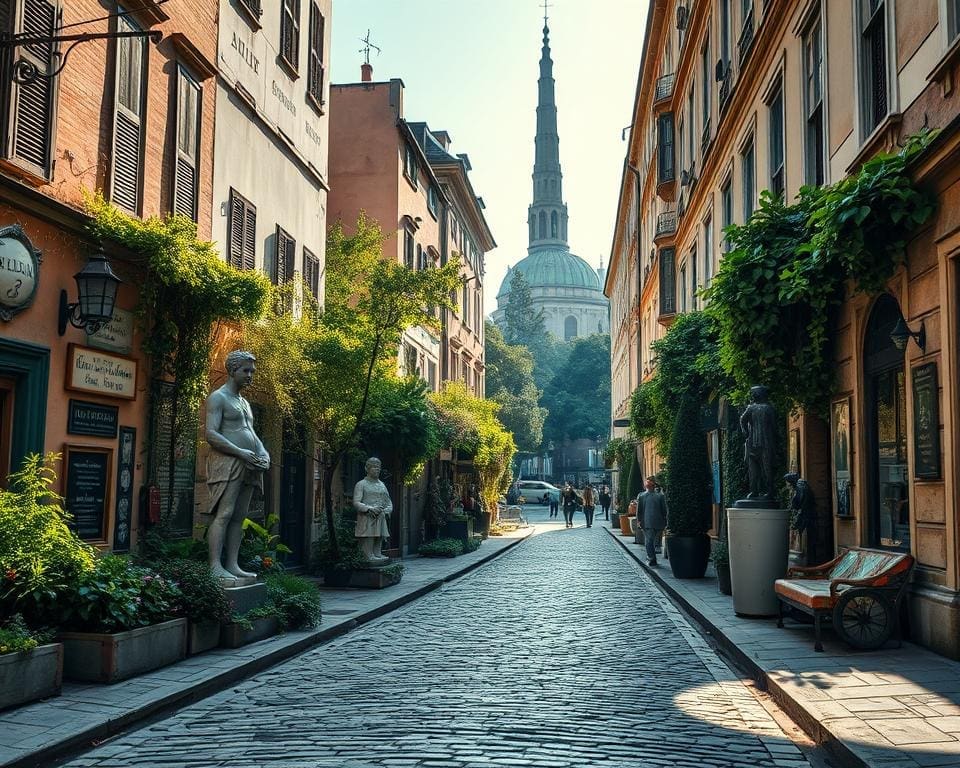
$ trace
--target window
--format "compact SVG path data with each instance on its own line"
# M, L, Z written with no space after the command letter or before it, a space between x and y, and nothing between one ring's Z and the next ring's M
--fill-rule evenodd
M299 60L299 44L300 0L282 0L280 32L280 53L281 59L295 74L298 70Z
M557 239L558 235L558 223L559 223L557 211L551 211L551 238Z
M565 318L564 323L564 340L569 341L577 337L578 333L578 322L576 317L571 315Z
M116 66L114 132L113 140L112 201L119 206L133 213L139 212L143 157L143 127L146 38L117 38L116 45ZM132 32L140 29L126 15L117 18L118 32Z
M770 174L769 187L772 193L779 197L783 197L785 190L784 111L783 86L782 81L777 83L774 93L768 105L769 117L769 135L770 145L769 150Z
M311 0L309 15L309 34L308 45L309 51L307 93L312 103L319 109L324 104L323 91L324 65L323 65L325 21L316 0Z
M862 137L866 137L883 121L888 111L888 85L886 39L886 0L857 0L859 8L860 40L859 50L860 68L860 97L861 117L863 124Z
M262 0L239 0L240 7L246 11L257 24L259 28L259 20L262 15Z
M432 359L428 361L428 377L427 379L430 390L435 392L437 389L437 365Z
M728 70L731 57L732 38L731 37L731 4L732 0L720 0L720 57L724 70Z
M676 286L675 263L675 248L661 249L659 256L660 266L660 289L661 315L671 315L676 313Z
M439 207L439 199L436 187L431 184L428 189L427 196L428 210L435 219L438 217Z
M704 265L703 278L705 286L709 286L712 278L714 251L713 234L713 222L712 217L706 220L704 224Z
M283 229L278 225L276 229L276 248L270 263L266 265L266 272L271 282L275 285L284 285L293 279L295 261L296 241Z
M708 38L701 52L701 123L702 127L701 140L701 152L705 154L710 137L711 129L711 122L712 90L711 85L713 78L711 77L712 69L710 60L711 56L709 40Z
M732 184L729 180L721 191L721 206L722 226L724 230L733 222L733 211ZM729 238L724 237L723 249L725 254L730 251L730 243Z
M4 97L7 101L6 143L5 156L37 175L49 179L51 173L54 129L53 116L56 91L56 79L38 78L34 83L23 85L12 83L9 73L3 80ZM0 33L52 35L61 22L61 12L55 0L22 0L22 14L17 13L18 3L7 0L0 4ZM17 60L34 65L41 71L48 71L54 63L56 49L52 44L37 43L16 48L13 53Z
M251 270L255 268L256 244L256 207L244 198L233 189L230 189L230 218L228 224L228 263L238 269Z
M412 230L408 228L405 228L404 233L404 266L411 270L415 269L415 245L414 234Z
M547 220L545 212L541 210L538 217L539 223L539 238L543 239L547 238Z
M950 0L948 12L950 16L949 23L949 32L951 40L960 34L960 0Z
M688 308L687 293L687 274L686 265L684 262L679 269L679 278L678 291L680 299L680 312L683 313L687 312Z
M698 258L697 247L695 246L691 249L688 261L690 267L691 287L690 285L691 301L690 306L696 311L697 305L698 298L697 293L700 286L698 281L699 277L698 268Z
M462 292L461 311L463 324L469 327L470 325L471 304L469 298L469 294L468 283L464 282L462 286Z
M674 128L673 113L665 113L658 116L657 124L658 140L657 150L658 168L658 183L664 183L675 179L674 151Z
M806 183L818 186L825 182L825 145L823 94L823 59L822 26L819 15L806 33L803 40L804 64L805 98L804 102L805 120Z
M754 139L751 137L744 149L741 159L742 170L743 214L745 223L751 217L754 209L756 195L755 190L755 156Z
M172 198L172 208L175 213L181 214L195 221L197 220L197 208L199 173L198 158L199 154L200 112L201 88L182 67L177 67L176 94L177 103L176 162L174 173L174 188Z
M416 153L411 146L406 144L404 158L404 174L408 179L415 189L418 185L418 166Z
M307 288L315 299L319 300L319 287L320 267L319 258L305 247L303 249L303 279Z

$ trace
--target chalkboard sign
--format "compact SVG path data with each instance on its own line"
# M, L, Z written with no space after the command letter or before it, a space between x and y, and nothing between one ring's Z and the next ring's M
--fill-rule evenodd
M914 477L920 479L939 479L940 473L939 407L938 382L936 363L932 362L912 369L914 461Z
M81 539L103 541L105 537L109 495L109 485L112 480L110 474L112 453L112 449L67 445L65 449L65 460L66 464L64 497L66 509L71 516L70 526Z
M70 399L69 404L67 432L71 434L116 438L118 433L118 407Z

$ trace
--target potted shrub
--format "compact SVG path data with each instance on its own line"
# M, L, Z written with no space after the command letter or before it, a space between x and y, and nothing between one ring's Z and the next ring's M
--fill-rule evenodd
M221 624L230 618L231 607L219 579L215 576L207 563L194 560L178 559L157 563L157 570L159 574L177 584L181 593L178 612L188 619L187 651L190 656L218 647L220 639Z
M469 539L473 538L474 526L474 518L463 512L462 507L458 507L456 512L450 515L440 530L440 538L445 539L456 539L463 542L465 548Z
M355 537L353 524L338 516L334 517L339 547L339 558L334 556L326 528L322 532L314 547L312 567L314 571L323 577L324 585L330 587L341 588L349 586L354 571L367 566L367 562L362 553L359 543Z
M717 575L719 593L731 596L732 592L730 572L729 551L728 542L724 539L719 539L715 545L711 556Z
M0 628L0 710L20 705L40 699L59 695L61 690L63 663L63 645L49 642L53 633L38 633L30 631L21 616L17 614L6 621Z
M271 637L279 631L316 628L321 622L321 602L320 591L313 582L297 576L281 573L268 575L266 581L268 598L267 602L243 614L234 615L229 622L222 625L221 642L225 647L234 648Z
M133 565L127 558L114 555L100 557L91 572L83 575L61 597L61 641L64 645L64 675L69 679L97 682L116 682L172 663L185 657L187 644L187 618L177 618L184 597L176 583L149 569Z
M675 424L667 466L683 470L670 472L670 480L666 489L668 512L668 528L667 543L673 575L677 578L702 578L705 574L710 554L711 541L707 533L711 523L711 478L706 441L702 427L698 401L688 392L683 395Z
M460 539L450 538L443 538L422 544L418 550L421 557L430 557L434 558L445 557L452 558L464 553L464 543Z

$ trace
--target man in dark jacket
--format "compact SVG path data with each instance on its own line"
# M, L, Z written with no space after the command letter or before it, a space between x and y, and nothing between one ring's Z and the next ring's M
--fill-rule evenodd
M603 485L599 496L599 500L604 516L605 521L609 519L609 511L611 503L611 497L608 486Z
M667 525L668 512L665 495L656 490L656 480L654 476L646 477L645 486L646 490L638 495L637 500L638 507L637 514L638 525L642 523L644 534L644 541L649 565L657 566L656 549L656 544L661 540L663 532Z

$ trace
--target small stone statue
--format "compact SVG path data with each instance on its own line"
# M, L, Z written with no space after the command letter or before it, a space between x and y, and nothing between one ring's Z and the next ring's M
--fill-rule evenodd
M380 565L390 560L380 552L383 540L389 538L388 518L393 509L387 488L379 478L381 470L381 462L378 458L372 457L365 462L366 477L356 483L353 496L353 505L357 512L355 535L360 540L362 551L368 562Z
M787 473L783 478L788 487L792 492L790 505L791 509L791 528L801 533L807 532L806 549L807 563L817 562L817 550L816 508L814 494L807 481L800 477L798 473Z
M773 469L777 430L777 417L776 410L768 401L768 389L764 386L755 386L750 389L750 403L741 415L740 426L746 436L745 453L749 482L748 500L775 501Z
M215 575L226 581L233 582L240 578L255 578L256 574L244 571L238 566L238 554L243 533L242 524L248 510L254 488L263 489L263 473L270 467L270 457L254 430L252 409L240 391L251 383L256 368L254 354L237 350L227 355L226 362L228 381L208 396L205 438L211 449L206 462L207 480L210 496L209 513L215 517L208 530L209 564Z

